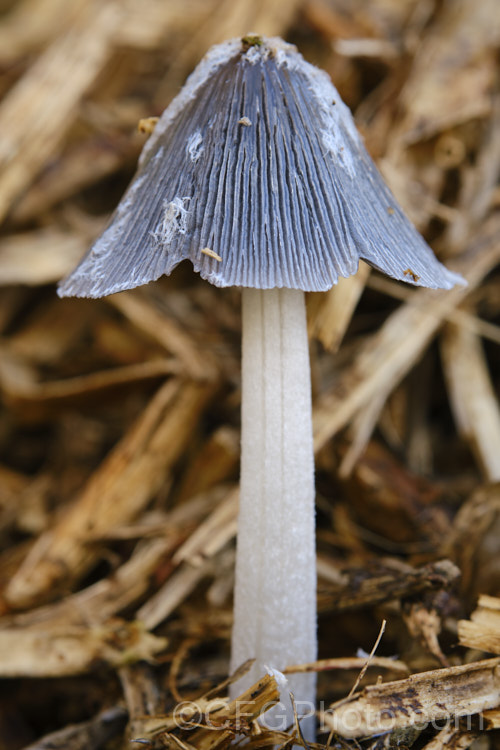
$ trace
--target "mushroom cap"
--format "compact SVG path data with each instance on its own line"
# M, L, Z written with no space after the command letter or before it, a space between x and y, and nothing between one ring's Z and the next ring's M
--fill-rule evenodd
M421 286L446 289L464 281L437 261L435 255L403 213L368 154L355 127L353 118L326 74L305 61L295 48L278 38L248 37L219 44L209 51L162 116L142 152L136 175L102 235L58 289L61 296L99 297L150 282L171 271L186 257L203 278L216 285L262 288L286 287L312 291L327 290L339 280L356 272L360 258L394 278Z

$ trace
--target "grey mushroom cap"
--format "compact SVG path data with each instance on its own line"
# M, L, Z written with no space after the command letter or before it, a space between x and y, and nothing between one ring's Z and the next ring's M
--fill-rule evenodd
M137 173L105 230L74 271L59 285L60 296L99 297L147 283L171 272L183 259L189 259L203 278L220 287L233 286L264 288L285 287L313 291L326 291L341 278L356 272L360 258L393 278L430 288L450 288L464 280L444 267L401 210L364 147L348 108L344 105L326 73L307 63L294 47L276 38L253 37L232 40L211 49L163 114L142 152Z

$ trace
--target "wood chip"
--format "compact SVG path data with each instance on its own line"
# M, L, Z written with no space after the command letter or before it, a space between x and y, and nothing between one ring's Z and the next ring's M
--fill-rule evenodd
M500 676L500 658L413 675L405 680L367 687L357 696L337 707L333 706L322 716L324 723L342 737L351 738L361 738L418 725L423 726L450 718L479 713L484 710L497 707L499 702Z
M404 138L407 143L426 138L443 129L477 117L483 117L490 111L491 101L489 93L493 72L491 57L484 55L484 44L496 45L500 39L500 27L498 23L490 23L495 16L495 0L486 0L478 13L474 0L465 0L459 4L446 5L434 31L419 48L412 74L406 85L403 98L407 114L402 126L405 133ZM469 97L468 92L473 89L475 97ZM459 54L453 54L457 49L461 49ZM461 39L467 40L467 44L462 44Z
M71 725L43 737L35 743L28 746L24 750L83 750L83 748L91 747L98 750L119 734L127 721L127 713L123 708L117 706L102 712L95 718L75 725Z
M57 281L71 270L83 254L88 243L88 238L79 235L51 228L43 230L20 234L0 240L0 285L16 284L39 285Z
M134 518L158 489L164 484L167 474L183 449L191 421L201 410L211 390L206 386L170 381L159 390L144 413L105 461L74 503L49 532L42 536L8 586L5 595L11 607L19 608L53 595L56 587L82 575L96 559L97 549L91 544L92 536L110 529L118 523ZM130 456L134 456L134 461L130 463Z
M320 590L319 605L323 610L346 611L370 606L394 599L411 596L419 592L449 587L459 577L460 573L456 566L449 561L445 560L417 569L405 565L374 568L372 571L363 573L359 570L344 571L346 582L335 586L325 587Z
M444 330L441 344L444 369L447 380L451 405L459 431L470 446L486 479L491 481L500 480L500 454L497 448L500 444L500 409L495 391L492 383L483 349L477 335L461 327L448 325Z
M429 742L425 746L425 750L466 750L477 738L479 732L473 731L468 731L460 726L455 728L445 727Z
M490 588L495 591L500 584L500 574L496 552L500 530L500 485L496 483L477 488L464 502L456 515L450 532L442 546L442 551L458 564L462 572L461 588L464 593L475 600L480 592Z
M461 645L495 654L500 654L500 598L483 595L479 599L478 606L471 616L471 620L461 620L458 624L458 634Z
M163 748L177 748L195 747L202 750L215 750L222 746L226 746L237 734L248 735L253 733L254 720L279 701L279 690L274 676L266 675L257 683L252 686L231 703L224 699L200 697L197 701L178 706L173 713L158 720L145 722L143 737L151 742L154 738L161 738Z
M340 345L370 273L370 267L361 260L357 274L348 278L340 278L337 284L328 292L309 295L308 304L308 328L309 336L318 338L326 349L333 352L337 351Z
M215 367L209 356L205 355L202 356L188 335L172 320L163 315L141 295L131 292L123 292L109 298L109 302L127 317L131 322L156 340L168 350L177 355L185 367L188 374L197 379L209 380L215 377Z
M118 19L117 6L106 4L82 14L77 24L70 30L58 37L38 59L19 84L14 87L0 105L0 131L3 135L0 147L0 220L5 217L15 200L30 183L40 170L57 152L68 129L74 120L78 104L93 82L111 53L114 33Z
M207 520L201 524L174 555L173 562L177 564L185 560L195 566L199 566L221 549L226 543L236 535L237 527L238 501L239 491L238 487L230 492L226 498L221 502Z
M52 629L37 628L8 630L0 628L0 675L5 678L21 677L28 675L40 677L58 677L83 673L93 668L97 661L116 666L132 661L149 660L166 647L166 639L154 636L135 623L118 622L104 626L92 627L80 627L63 625Z
M493 225L491 229L494 234L488 236L489 252L481 252L481 266L468 258L459 269L470 283L468 289L456 288L448 292L437 295L427 290L416 292L411 301L392 314L377 334L363 346L354 363L343 372L331 393L321 397L315 405L314 414L315 449L318 450L360 410L376 395L381 387L388 390L389 382L394 387L405 375L442 324L444 318L484 277L500 258L500 246L496 238L500 228ZM483 251L484 245L475 241L476 252Z

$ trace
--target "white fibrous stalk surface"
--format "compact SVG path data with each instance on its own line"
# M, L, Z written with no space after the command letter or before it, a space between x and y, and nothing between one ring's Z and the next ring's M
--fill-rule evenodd
M287 665L314 661L316 657L316 589L314 507L314 466L312 433L310 371L304 296L303 291L286 289L243 289L242 412L242 443L240 509L238 533L235 594L235 614L232 645L232 666L233 670L249 658L257 659L250 673L232 687L232 696L236 697L270 669L284 669ZM303 674L289 677L289 689L294 695L299 714L314 707L315 675ZM288 706L286 711L279 707L273 713L274 727L284 729L294 718L282 689L282 699Z

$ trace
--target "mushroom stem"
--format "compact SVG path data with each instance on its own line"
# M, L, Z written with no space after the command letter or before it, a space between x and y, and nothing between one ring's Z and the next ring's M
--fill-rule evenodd
M261 677L268 667L280 670L290 664L314 661L317 653L316 626L316 577L314 487L310 369L304 293L300 290L284 289L243 289L242 309L243 329L242 352L242 433L240 499L236 569L234 623L232 641L232 669L251 657L257 659L251 672L233 686L233 698ZM293 692L299 716L313 710L315 697L315 675L303 674L290 677L288 687ZM282 729L294 719L289 704L285 720L283 708L274 711L273 725Z

